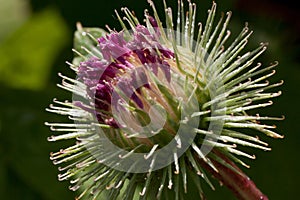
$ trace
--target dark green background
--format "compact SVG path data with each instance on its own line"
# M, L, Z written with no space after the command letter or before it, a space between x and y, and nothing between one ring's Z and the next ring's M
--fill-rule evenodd
M64 119L56 115L48 113L44 110L56 96L59 100L71 99L71 94L57 88L56 84L61 82L56 73L61 72L74 78L74 75L64 62L72 59L72 36L77 20L85 26L94 26L103 27L107 24L111 27L120 28L114 16L114 9L120 10L124 5L135 11L141 19L144 8L149 8L146 0L112 0L108 1L96 0L39 0L23 1L22 7L15 11L10 11L19 6L22 0L11 2L17 2L7 9L2 2L10 2L1 0L0 9L0 126L0 199L19 200L28 200L43 199L48 200L73 199L75 195L68 190L68 182L61 183L57 181L57 168L49 161L49 152L58 150L68 145L64 142L56 143L49 143L46 138L52 134L44 125L44 121L60 121ZM275 104L261 112L266 114L278 116L285 115L287 120L277 123L279 132L285 135L284 140L261 137L269 142L272 149L271 153L253 150L257 157L255 161L244 159L252 168L244 170L257 184L260 189L269 196L270 200L299 199L299 158L298 154L300 142L299 128L300 124L299 102L300 90L299 84L300 68L299 64L300 54L300 9L291 1L275 0L228 0L218 2L218 12L233 10L233 17L230 27L234 33L241 29L245 21L248 21L254 33L250 41L249 49L256 46L262 41L266 41L270 43L268 51L260 59L265 65L277 59L281 64L277 67L277 73L272 80L277 81L283 79L286 83L279 89L283 91L282 96L274 100ZM208 199L235 199L225 187L217 187L217 191L213 192L206 188ZM199 21L203 21L212 2L205 0L197 0ZM170 5L176 5L176 1L168 0ZM157 7L162 6L161 1L157 0ZM163 10L159 8L161 16Z

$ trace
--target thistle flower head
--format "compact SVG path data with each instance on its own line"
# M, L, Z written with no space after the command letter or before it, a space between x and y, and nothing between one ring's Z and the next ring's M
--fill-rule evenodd
M280 120L280 118L248 114L254 109L259 109L273 104L269 99L280 95L280 92L272 93L266 91L282 84L282 82L271 84L266 80L275 73L276 62L265 68L261 63L255 64L254 60L266 50L266 44L262 43L259 47L246 53L241 53L252 33L246 25L231 44L226 44L231 32L227 28L232 13L223 14L219 21L215 24L216 3L211 6L205 26L196 23L196 5L188 1L188 12L185 13L183 2L178 0L177 18L172 17L172 10L165 5L166 22L164 28L152 1L148 1L153 9L153 17L146 11L143 25L126 7L122 10L125 14L123 18L115 12L123 28L120 32L109 28L107 33L100 29L84 28L79 24L75 35L77 43L74 50L78 56L69 64L78 76L74 79L59 74L64 79L60 87L73 93L72 101L61 102L55 99L55 105L50 105L48 111L68 116L76 123L46 123L52 130L66 133L49 137L49 141L68 139L76 139L76 144L51 154L53 162L60 165L59 180L71 180L70 190L82 189L78 199L85 196L95 200L105 194L107 199L132 199L135 195L143 199L162 199L168 198L185 199L190 184L195 184L199 192L199 198L205 198L201 186L202 180L214 188L207 174L209 172L231 189L240 199L268 199L255 186L253 182L233 163L247 166L238 156L256 157L240 150L239 146L247 146L266 150L270 150L267 144L258 138L247 134L245 129L252 129L275 138L283 137L272 130L275 126L262 123L263 120Z

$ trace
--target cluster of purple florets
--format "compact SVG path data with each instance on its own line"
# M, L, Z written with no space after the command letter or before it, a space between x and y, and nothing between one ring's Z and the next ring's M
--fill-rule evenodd
M143 108L143 104L139 96L136 94L140 92L141 86L136 86L139 79L147 79L147 77L144 70L149 70L156 75L160 69L164 73L167 80L170 81L171 78L170 65L167 61L174 58L174 53L165 47L158 41L159 34L155 33L152 34L145 26L139 25L134 29L132 34L125 34L129 35L129 39L124 39L125 32L113 32L105 36L98 39L98 47L103 57L104 58L92 57L80 64L78 74L79 80L83 82L87 87L87 92L90 105L96 113L97 118L100 123L104 123L116 128L118 126L114 119L110 114L112 101L112 93L116 83L125 95L129 95L130 98L138 107ZM125 74L135 69L137 73L131 73L129 77ZM150 89L149 84L144 84L143 87ZM132 88L134 88L136 92L132 93Z

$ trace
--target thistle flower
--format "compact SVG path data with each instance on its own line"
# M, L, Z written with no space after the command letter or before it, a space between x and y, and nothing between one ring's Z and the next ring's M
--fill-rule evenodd
M188 10L185 14L183 1L178 1L177 18L172 17L172 11L164 1L166 21L164 29L153 2L148 0L154 12L152 17L146 9L145 13L144 26L127 8L123 8L124 18L115 12L124 30L118 31L108 28L108 32L94 28L83 28L79 23L75 38L75 52L78 56L68 65L76 72L77 78L73 79L60 74L63 80L58 86L73 93L72 102L54 100L55 105L50 105L48 111L67 116L76 123L46 123L51 130L66 133L48 137L49 141L67 140L72 139L77 143L50 155L55 165L59 165L59 180L70 180L70 190L81 190L77 200L86 197L90 199L104 198L109 199L133 199L135 195L141 199L185 199L190 185L194 184L198 190L200 199L205 199L202 187L203 180L214 190L208 172L233 191L238 199L267 199L235 163L248 167L239 157L243 156L253 159L256 157L239 149L241 145L269 151L268 144L247 133L247 129L252 129L274 138L283 138L273 130L275 125L268 125L261 122L267 120L281 120L282 118L253 115L253 110L272 105L271 98L279 96L281 92L271 93L266 91L282 84L282 82L271 84L266 80L275 73L276 62L265 68L261 63L253 63L266 49L267 44L263 43L253 50L243 54L241 53L252 33L246 25L231 44L226 44L231 32L227 28L232 13L222 14L215 26L216 3L209 11L205 26L196 23L196 5L188 1Z

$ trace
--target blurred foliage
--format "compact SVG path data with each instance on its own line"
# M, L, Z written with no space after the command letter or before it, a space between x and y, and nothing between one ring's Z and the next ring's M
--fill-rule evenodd
M27 20L29 14L28 3L27 1L23 0L8 0L10 1L4 0L0 0L0 17L1 15L0 25L1 29L0 30L0 43L2 42L4 38L12 32L16 30L23 22Z
M0 47L0 81L4 82L4 83L16 88L33 89L42 89L45 87L50 70L54 60L62 47L66 45L67 39L67 28L58 14L54 9L48 9L33 15L31 18L16 31L7 38Z
M44 121L61 121L66 119L56 115L47 113L45 109L54 96L61 100L70 99L71 95L54 86L61 80L57 77L57 72L62 72L72 77L75 77L65 64L65 60L72 60L73 56L71 50L76 21L80 21L85 27L103 27L107 24L113 28L120 29L114 14L114 9L120 10L120 8L127 5L130 9L135 10L137 16L142 18L144 9L149 7L146 1L126 0L106 1L104 6L102 1L92 0L81 1L77 0L30 0L0 0L0 103L0 199L25 200L60 200L73 199L75 195L67 190L68 182L61 183L57 181L57 170L49 159L49 152L68 146L66 142L54 143L48 143L46 138L52 134L44 125ZM273 150L269 153L253 150L257 157L255 161L243 159L251 165L251 169L243 169L272 200L297 199L298 193L299 167L300 163L297 154L297 147L299 146L300 136L297 132L300 119L297 99L300 95L299 84L300 26L298 21L300 10L289 0L255 0L251 1L241 0L218 1L218 11L233 10L233 18L229 27L233 30L233 35L241 29L245 21L249 21L249 26L254 32L249 48L257 46L262 40L270 43L269 49L260 60L266 65L275 60L281 61L273 81L285 80L285 85L281 88L283 95L277 99L272 107L265 110L265 114L276 116L283 114L287 117L284 122L277 123L279 132L287 136L282 140L276 140L262 136L269 143ZM217 191L212 191L205 186L208 199L234 199L225 187L217 187ZM198 8L198 17L203 21L207 13L206 10L210 7L211 1L196 1ZM163 10L161 0L156 0L160 14ZM169 1L171 5L176 6L177 1Z

